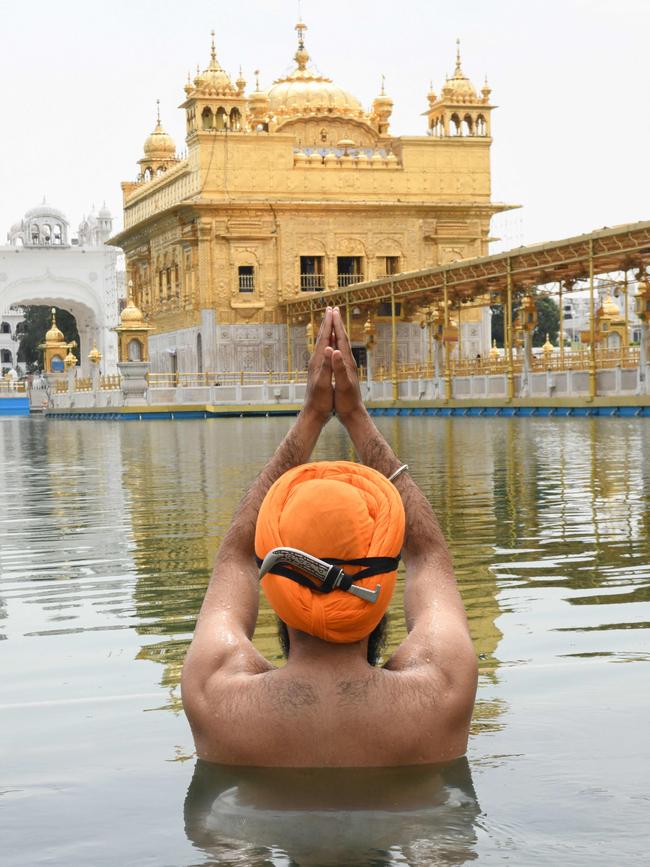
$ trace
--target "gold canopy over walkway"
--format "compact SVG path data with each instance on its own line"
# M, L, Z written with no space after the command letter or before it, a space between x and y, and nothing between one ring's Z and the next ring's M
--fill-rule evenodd
M518 248L495 255L460 261L414 272L393 275L331 291L315 293L285 300L282 305L288 326L306 314L311 317L310 330L314 334L314 315L329 305L337 305L345 309L349 332L351 308L359 304L372 309L376 305L389 303L392 329L391 378L393 382L393 397L397 398L398 371L396 333L396 304L407 305L413 314L417 309L438 305L437 318L430 316L426 323L437 325L437 338L445 342L446 398L451 397L451 377L450 342L457 339L458 329L450 322L453 308L502 304L504 308L504 343L508 399L514 398L514 374L518 363L513 356L514 330L520 328L531 333L537 314L530 315L527 322L513 323L513 297L534 295L538 287L545 286L544 294L560 296L560 356L564 364L563 316L562 293L581 281L588 281L590 293L589 329L583 340L589 344L588 357L581 362L589 372L589 394L592 399L596 394L596 371L607 355L595 348L599 338L594 293L595 275L624 272L627 285L627 272L635 268L644 279L646 264L650 262L650 220L601 230L559 241ZM650 287L644 284L643 304L650 315ZM523 309L534 307L532 300L524 298Z
M324 309L326 306L388 301L393 297L398 300L411 300L422 306L445 301L445 289L451 302L470 302L487 294L505 294L509 287L513 290L529 291L533 287L563 281L587 280L593 275L644 267L650 260L650 220L600 230L564 240L519 248L495 255L460 261L420 271L388 276L378 280L356 284L345 288L288 299L281 305L289 316L293 317Z

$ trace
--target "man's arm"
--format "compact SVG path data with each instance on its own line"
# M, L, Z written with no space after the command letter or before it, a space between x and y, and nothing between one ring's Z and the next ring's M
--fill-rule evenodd
M242 500L218 551L212 575L201 609L190 648L184 664L182 682L184 701L196 690L201 690L209 678L219 670L241 671L256 667L262 670L268 666L251 642L257 618L259 594L259 578L254 556L254 542L257 517L263 499L273 482L289 469L308 461L320 434L332 414L333 402L331 356L332 312L328 307L323 321L314 352L309 364L305 404L292 427Z
M453 665L455 679L465 673L469 681L476 678L476 657L469 633L464 606L455 580L451 556L442 531L429 503L409 474L404 471L394 482L403 500L406 517L405 539L402 553L406 568L404 603L408 636L389 660L387 667L393 669L432 665L446 671ZM334 403L337 416L346 429L362 462L389 477L402 464L372 421L362 402L355 363L339 312L336 307L332 315L337 346L332 359L335 380Z

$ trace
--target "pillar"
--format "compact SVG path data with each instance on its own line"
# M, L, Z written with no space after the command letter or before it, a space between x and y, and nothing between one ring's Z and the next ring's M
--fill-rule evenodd
M506 304L504 312L504 344L506 359L506 370L507 400L510 401L514 398L514 377L512 347L512 285L511 258L507 259L507 283Z
M391 367L392 389L392 399L397 401L399 393L397 377L397 352L396 311L395 304L394 283L392 280L390 285L391 301Z

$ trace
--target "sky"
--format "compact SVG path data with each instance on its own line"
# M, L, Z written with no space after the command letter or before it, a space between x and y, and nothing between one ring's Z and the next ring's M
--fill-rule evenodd
M486 74L492 90L493 114L492 176L493 200L523 206L493 220L493 234L503 239L493 250L563 238L598 228L650 218L647 153L650 149L648 37L650 33L649 0L436 0L354 0L301 0L301 14L308 27L306 42L313 64L369 107L380 88L382 73L395 104L390 132L397 135L425 135L428 83L439 93L446 75L454 72L455 40L460 37L464 72L479 89ZM252 91L257 68L264 88L293 66L299 0L175 0L115 0L102 4L75 0L12 2L0 0L3 40L0 56L0 148L0 239L27 210L44 199L64 211L75 231L83 214L106 203L115 216L114 229L122 227L120 181L134 179L144 140L155 125L156 99L160 99L162 122L181 151L184 147L183 87L188 71L209 63L210 31L215 29L218 60L235 79L240 65Z

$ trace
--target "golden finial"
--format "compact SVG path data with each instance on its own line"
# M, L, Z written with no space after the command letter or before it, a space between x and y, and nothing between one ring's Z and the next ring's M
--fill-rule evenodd
M461 65L460 42L460 38L457 38L456 43L457 48L456 53L456 57L455 76L463 76Z
M215 32L213 29L211 32L211 62L215 64L217 59L216 56L215 36Z
M306 25L300 19L297 25L296 23L295 29L298 33L298 49L294 57L298 65L299 69L303 70L305 69L310 58L310 54L306 51L304 41L304 31L308 29Z
M381 74L381 96L385 95L385 74Z
M298 33L299 49L304 50L304 32L308 29L306 25L300 19L299 22L295 25L295 29Z
M158 99L156 100L157 112L157 122L159 126L160 124L160 100Z
M256 83L256 91L260 92L259 91L260 87L259 83L259 79L260 69L255 69L254 72Z

